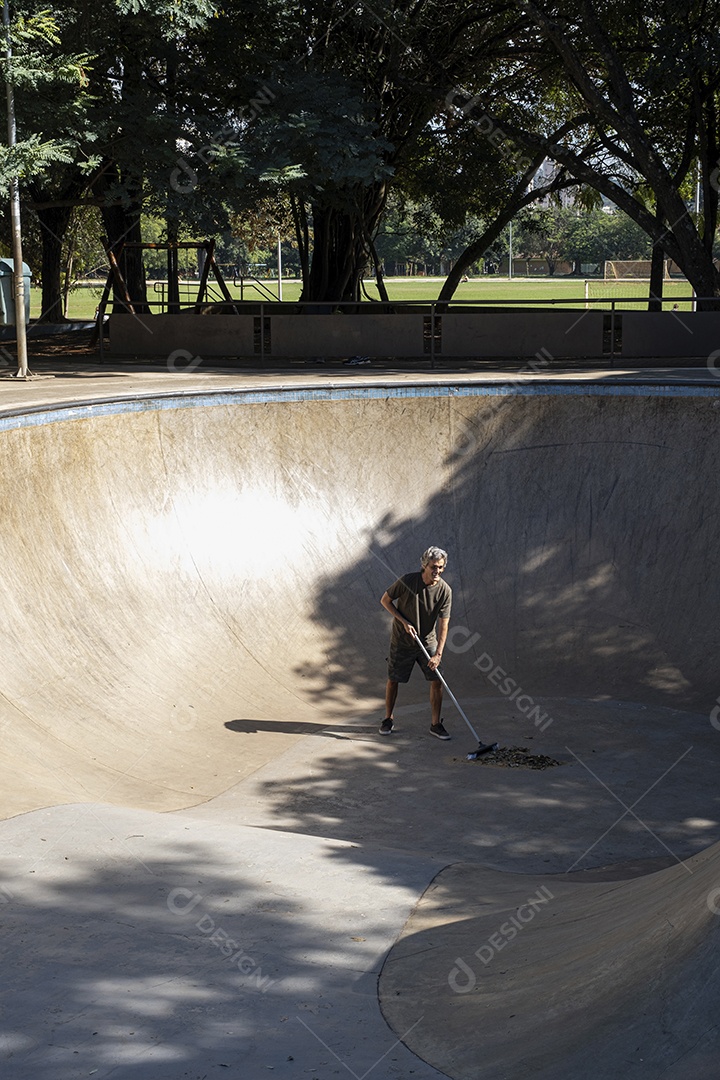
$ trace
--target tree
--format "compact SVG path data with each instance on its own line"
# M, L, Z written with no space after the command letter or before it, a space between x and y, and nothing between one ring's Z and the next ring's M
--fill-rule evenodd
M35 80L23 93L19 120L31 146L61 148L45 161L32 160L25 172L25 191L42 227L42 318L53 322L62 317L63 301L61 274L65 236L75 207L99 207L110 246L124 240L141 240L140 217L145 202L160 204L170 220L176 195L168 181L178 156L177 143L182 133L181 107L197 114L197 126L202 126L203 111L197 86L194 41L200 29L214 13L214 6L206 0L165 0L151 5L144 0L115 0L102 6L82 0L59 7L52 21L53 33L42 40L37 67L53 76ZM144 301L144 276L141 258L130 253L126 267L132 292ZM40 4L25 0L20 4L28 19L44 18ZM62 76L83 58L82 84ZM71 48L83 48L78 58Z
M582 263L600 263L608 259L647 259L650 255L651 243L647 234L619 210L585 209L579 206L550 205L525 210L517 217L516 248L527 257L541 257L547 260L550 274L554 273L554 263L560 259L574 263L574 273L579 273Z
M365 267L374 264L382 291L378 234L392 191L409 207L427 208L430 231L437 241L474 223L475 233L458 256L440 297L448 300L464 270L477 260L521 210L568 186L601 192L682 267L700 294L720 297L720 280L711 259L717 221L720 163L717 56L720 49L720 11L699 0L587 0L528 0L518 5L492 0L471 5L433 0L377 0L372 9L340 8L331 0L227 0L216 9L208 0L114 0L102 5L76 0L56 12L58 40L47 53L55 66L76 47L93 56L87 87L28 93L23 120L28 139L65 149L27 181L46 238L42 269L45 309L54 313L61 302L60 251L73 206L99 206L110 243L141 238L141 214L164 220L164 236L171 241L185 231L230 236L232 224L274 200L289 208L301 263L304 300L357 300ZM703 211L696 222L687 201L699 162L703 187ZM144 300L142 259L127 262L132 293ZM546 157L558 164L556 173L538 181L537 170ZM580 234L577 221L575 252L592 250L592 236ZM38 12L39 5L23 0L23 11Z
M460 225L445 220L438 215L435 205L428 201L417 203L406 199L401 193L391 192L385 213L375 238L375 245L379 258L386 268L402 264L429 265L434 274L447 274L448 264L454 262L462 253L481 227L481 223L470 215L465 222Z
M451 90L437 102L436 114L401 162L394 181L417 199L427 199L443 222L460 227L470 220L475 222L474 234L456 260L438 296L439 301L450 300L466 271L496 245L508 225L525 207L544 200L569 187L577 188L577 181L561 168L544 177L539 174L545 154L529 154L525 148L509 140L501 127L486 114L471 116L454 108L455 93ZM499 23L484 69L489 85L503 68L507 39L516 27Z
M309 5L268 3L248 18L250 39L261 43L250 65L244 52L228 58L222 72L239 102L251 99L253 86L269 86L272 97L251 122L237 125L237 141L224 147L224 158L234 156L256 172L257 182L287 192L291 200L304 277L303 298L329 301L358 299L361 276L369 263L379 266L374 240L392 187L415 154L417 142L437 117L449 78L462 78L496 48L492 22L505 20L506 5L489 3L473 6L429 0L379 0L370 11L361 7L341 10L326 0ZM272 41L262 38L258 19L272 27Z
M9 44L12 56L9 62L5 52L0 53L0 63L5 83L11 80L14 87L23 93L16 105L20 106L24 96L47 89L55 94L62 85L81 86L87 85L87 55L75 52L67 53L58 52L56 47L60 42L56 20L46 9L38 12L22 11L29 5L16 4L8 30ZM22 180L48 168L53 163L67 161L70 150L69 141L57 138L43 139L37 130L31 130L18 139L13 149L0 142L0 192L7 194L11 178L17 176Z
M558 261L568 259L571 248L571 238L573 227L576 223L576 214L560 206L546 206L526 210L518 216L518 228L516 232L516 245L518 253L531 258L543 258L547 261L548 272L551 276L555 274Z
M719 97L720 9L698 0L652 0L640 6L632 0L584 0L580 3L522 0L527 22L512 42L513 76L498 88L485 79L454 99L469 119L488 115L514 143L533 153L544 153L583 183L594 188L628 215L681 267L701 297L720 297L720 276L713 263L712 250L718 215ZM698 168L702 183L704 213L696 223L688 198ZM558 121L566 122L563 137L557 137Z
M0 146L0 187L6 189L14 177L19 182L46 176L51 169L65 166L72 158L72 141L55 133L46 135L34 125L29 131L23 131L23 119L29 102L62 96L77 97L87 84L88 55L62 49L57 21L46 10L34 11L31 5L17 5L7 31L12 59L3 57L4 79L15 89L15 112L20 120L21 139L12 147ZM59 246L54 256L59 262ZM51 227L50 234L54 240L56 234Z

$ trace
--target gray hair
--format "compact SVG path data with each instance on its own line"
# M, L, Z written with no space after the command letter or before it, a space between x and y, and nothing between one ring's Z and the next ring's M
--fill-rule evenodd
M447 552L436 546L431 546L425 551L421 557L421 565L424 569L431 561L444 560L446 566L448 559Z

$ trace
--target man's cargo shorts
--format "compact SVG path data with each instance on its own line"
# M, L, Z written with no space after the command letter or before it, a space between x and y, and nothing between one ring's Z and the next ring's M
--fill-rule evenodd
M440 681L437 673L429 668L427 660L417 644L411 643L404 645L391 643L388 660L388 679L393 682L402 683L408 683L415 662L419 665L427 681ZM437 646L436 642L424 643L427 650L432 657Z

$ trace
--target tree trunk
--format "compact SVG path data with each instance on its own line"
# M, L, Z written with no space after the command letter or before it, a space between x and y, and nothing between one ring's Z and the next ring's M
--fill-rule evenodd
M379 295L382 301L389 302L389 296L386 288L382 266L380 262L375 244L371 237L368 237L368 242L370 253L374 267L376 283Z
M290 199L290 204L294 224L300 265L303 295L309 288L309 270L310 266L309 245L309 228L305 203L291 192Z
M698 299L697 306L697 311L720 311L720 276L715 268L711 257L702 252L694 250L678 263L690 282Z
M66 320L68 318L69 304L69 300L72 284L72 277L75 251L73 234L71 233L63 275L63 285L62 289L63 293L63 315Z
M117 253L122 242L137 243L141 242L140 206L134 205L127 207L119 205L101 207L102 217L110 247ZM120 260L120 266L135 312L145 314L151 313L147 302L147 290L142 251L136 248L124 248ZM121 313L127 311L114 284L114 313Z
M345 197L343 207L317 200L312 205L313 248L307 281L303 286L302 300L334 302L358 302L360 298L360 282L372 256L370 238L373 234L384 209L386 200L386 189L384 183L372 187L359 189L351 200Z
M166 218L166 230L168 246L167 261L167 314L178 314L180 310L179 258L177 246L179 235L179 224L176 216L168 214Z
M467 269L485 254L488 248L501 233L510 219L504 213L460 254L442 286L437 298L438 302L450 301ZM515 210L513 209L510 216L514 216Z
M368 253L360 223L355 215L348 214L331 207L324 207L315 203L312 210L313 247L307 287L300 299L318 301L359 301L359 280L367 263Z
M662 311L662 301L664 281L665 252L661 242L655 241L652 248L649 291L648 311ZM655 214L656 218L662 224L662 214L656 204Z
M720 310L720 275L713 263L712 254L698 233L681 195L668 172L657 164L657 155L638 137L631 146L635 152L634 167L646 180L665 220L675 224L662 228L652 213L635 197L613 178L598 171L581 156L559 142L551 142L537 133L520 128L507 118L496 123L510 137L533 153L540 148L580 181L604 195L633 220L656 242L662 243L666 254L676 262L690 282L697 295L709 299L698 302L698 310Z
M528 183L542 162L544 155L537 155L521 178L502 209L486 230L461 253L444 282L437 299L440 302L451 300L466 270L475 262L482 257L490 246L512 220L521 208L569 185L560 174L547 185L528 191Z
M59 323L65 321L61 278L62 272L62 254L63 242L69 223L72 211L72 206L41 208L35 211L40 224L42 240L42 260L41 267L42 291L41 312L38 321L45 323Z

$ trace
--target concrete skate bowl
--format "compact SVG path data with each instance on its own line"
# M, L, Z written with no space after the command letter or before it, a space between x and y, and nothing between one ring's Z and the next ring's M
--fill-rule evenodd
M397 575L417 566L420 552L431 542L448 548L455 601L447 671L457 696L469 702L503 698L483 658L510 675L542 712L545 700L628 703L665 712L677 722L711 712L720 691L716 667L720 590L717 485L720 466L718 394L711 387L540 386L380 386L289 391L267 389L101 401L4 415L0 437L5 493L0 548L4 572L0 690L3 743L2 809L5 817L60 803L99 802L166 812L212 800L327 725L377 725L388 626L377 599ZM688 951L712 929L707 918L688 930ZM462 999L471 1036L482 1026L482 1013L467 1014L469 995ZM299 814L291 827L317 833L321 826ZM358 820L347 814L336 835L351 837ZM622 712L612 715L616 740L623 739ZM683 858L699 849L697 835L689 847L675 846ZM403 700L424 702L422 685ZM258 737L237 736L244 722ZM387 799L394 795L394 777L387 776Z

